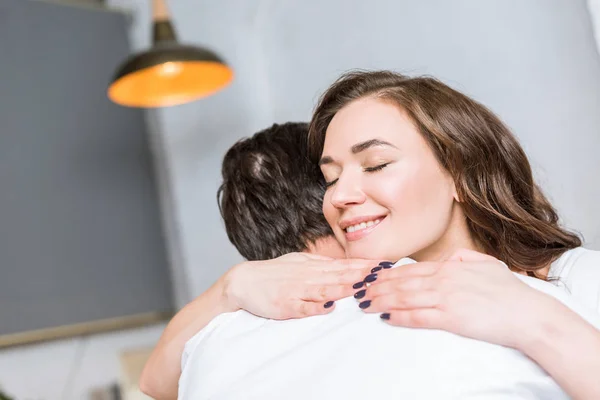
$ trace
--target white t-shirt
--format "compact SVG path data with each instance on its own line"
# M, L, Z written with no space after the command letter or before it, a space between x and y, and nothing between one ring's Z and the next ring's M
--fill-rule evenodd
M596 251L585 249L580 247L566 252L550 266L549 277L557 279L556 283L562 287L566 287L566 290L580 303L600 313L600 251Z
M278 321L260 318L244 311L223 314L216 318L186 344L182 360L182 373L179 383L179 400L226 399L399 399L551 399L556 400L569 398L538 365L516 350L463 337L444 331L393 327L381 321L378 314L368 314L359 309L354 298L337 301L335 310L330 314L301 319ZM564 288L526 276L517 275L524 282L557 298L600 329L600 317L588 307L582 306ZM572 258L568 253L557 262L562 272L567 267L574 271L571 261L585 259L600 268L600 253L577 249L569 253L584 255ZM397 266L413 262L408 259L398 261ZM571 289L578 288L573 280Z

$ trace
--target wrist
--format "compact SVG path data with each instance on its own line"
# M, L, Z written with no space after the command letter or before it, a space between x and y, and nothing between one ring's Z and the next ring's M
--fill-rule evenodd
M222 312L233 312L241 309L237 286L238 279L240 271L246 263L244 262L236 265L229 270L220 278L218 283L220 288L219 292L221 299L220 305L221 303L225 311Z
M565 314L563 311L567 308L561 302L548 296L541 296L541 299L537 307L535 307L532 314L528 314L529 322L525 325L526 329L520 329L520 333L516 348L531 358L536 360L539 355L551 350L554 345L561 340L563 336L568 335L565 330L568 326L568 322L561 318L562 314L569 316L570 310Z

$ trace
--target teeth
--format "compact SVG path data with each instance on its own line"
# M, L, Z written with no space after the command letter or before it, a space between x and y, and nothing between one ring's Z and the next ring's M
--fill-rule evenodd
M351 233L360 230L368 228L378 224L381 220L377 219L373 221L364 222L354 225L350 226L346 228L346 232Z

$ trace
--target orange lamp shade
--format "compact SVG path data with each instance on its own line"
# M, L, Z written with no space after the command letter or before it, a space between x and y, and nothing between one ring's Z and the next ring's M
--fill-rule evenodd
M119 67L108 90L108 97L114 102L121 105L132 107L144 107L148 108L178 105L208 96L227 86L233 80L233 71L211 51L191 46L186 46L170 43L156 46L150 50L131 57Z

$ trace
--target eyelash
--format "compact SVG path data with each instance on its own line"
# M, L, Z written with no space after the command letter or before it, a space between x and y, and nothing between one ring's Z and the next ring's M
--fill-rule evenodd
M383 169L387 166L389 165L389 163L386 163L373 167L364 168L364 172L366 172L370 173L379 171ZM329 188L330 187L336 183L338 179L336 179L328 183L327 181L325 184L325 188Z
M374 172L379 171L386 167L389 163L385 163L374 167L365 168L364 171L367 172Z

